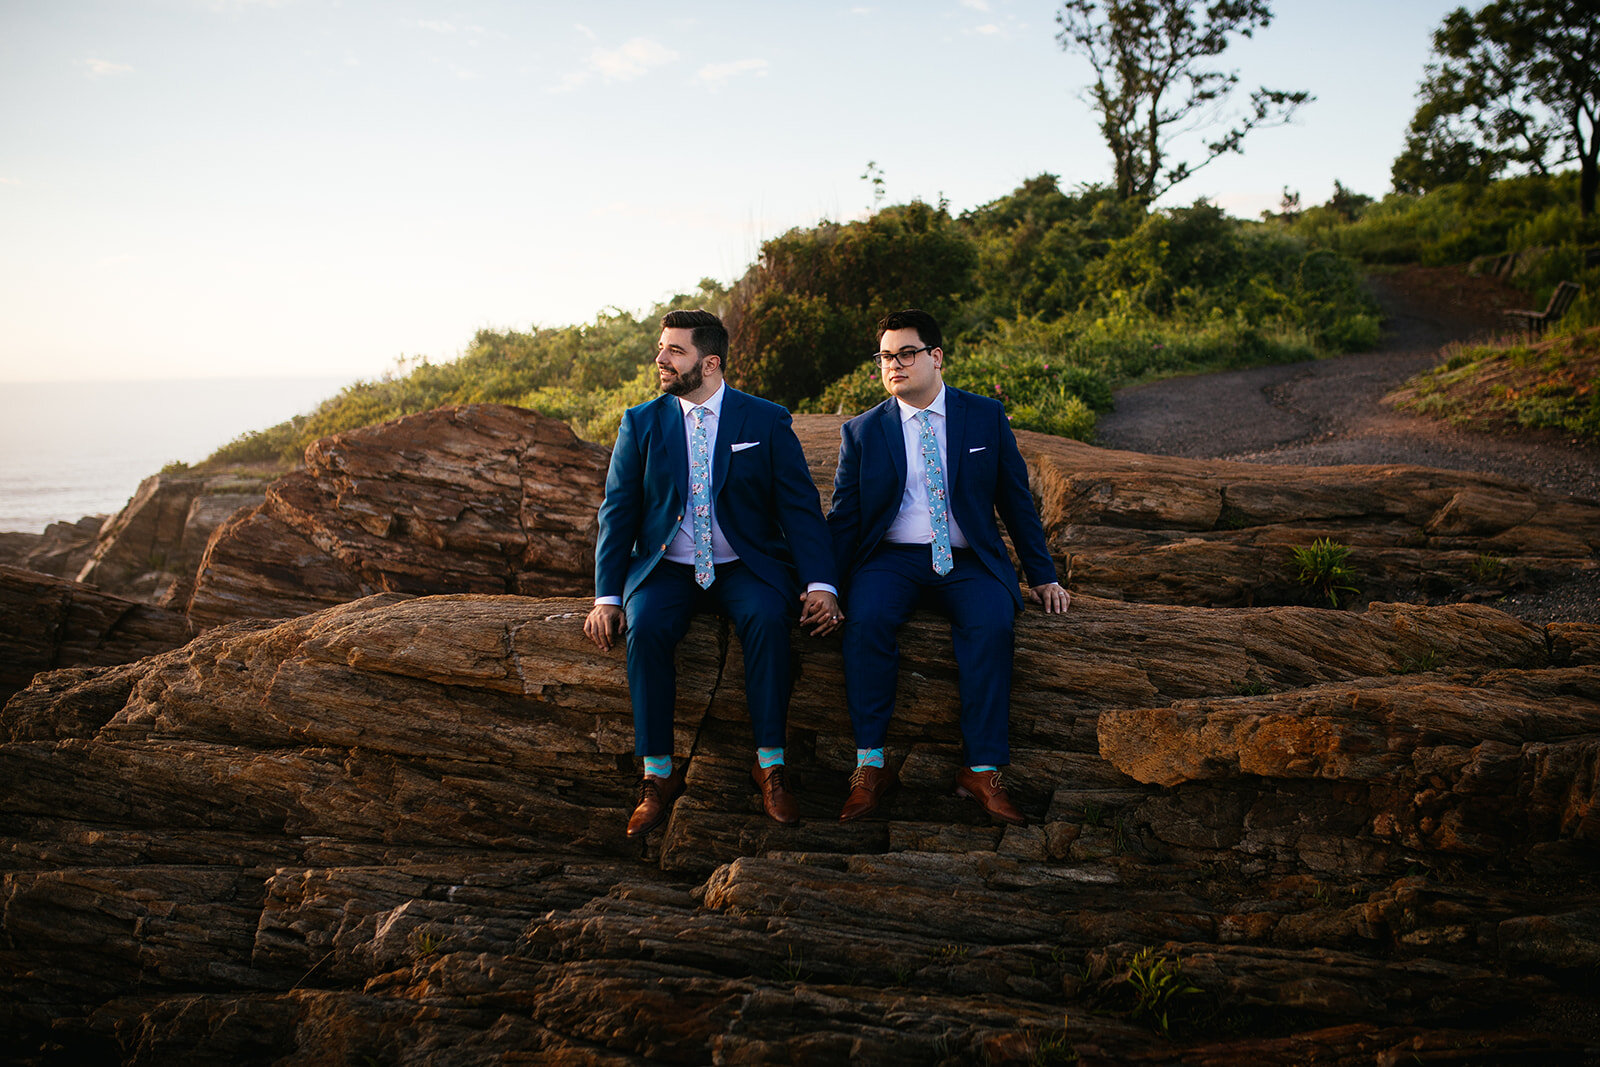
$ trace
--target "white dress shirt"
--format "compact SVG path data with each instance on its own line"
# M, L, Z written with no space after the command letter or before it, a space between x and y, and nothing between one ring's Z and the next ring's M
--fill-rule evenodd
M712 478L721 408L727 387L723 383L704 403L697 405L680 396L676 398L682 410L686 449L692 470L695 421L692 413L696 406L707 408L709 414L701 418L705 427L708 451L707 476ZM686 501L683 519L677 533L665 552L665 559L673 562L692 565L694 561L693 507L691 501ZM713 564L722 564L738 559L737 554L727 540L717 520L714 489L708 485L711 496L711 527Z
M925 463L923 459L920 424L916 417L923 409L913 407L898 398L907 463L906 481L897 516L885 534L885 542L925 545L933 542L933 536ZM931 422L945 479L947 507L952 499L947 438L946 389L942 388L927 410L932 413ZM952 547L968 547L969 543L960 529L952 507L948 507L948 528Z

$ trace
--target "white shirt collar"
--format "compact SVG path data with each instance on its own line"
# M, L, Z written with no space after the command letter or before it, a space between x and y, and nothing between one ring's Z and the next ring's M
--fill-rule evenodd
M708 408L714 418L720 420L720 410L725 396L726 386L725 380L706 401L698 405L681 396L677 397L683 416L689 417L693 409L698 406Z
M932 412L943 418L946 414L946 387L942 385L937 397L925 409L913 407L898 397L894 397L899 406L901 419L903 423L912 419L923 409Z

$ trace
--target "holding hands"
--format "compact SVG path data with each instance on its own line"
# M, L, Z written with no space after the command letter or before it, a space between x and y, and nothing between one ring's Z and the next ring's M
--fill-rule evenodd
M810 591L801 596L802 612L799 622L802 627L814 626L811 632L813 636L823 636L837 629L844 616L833 593L819 589Z

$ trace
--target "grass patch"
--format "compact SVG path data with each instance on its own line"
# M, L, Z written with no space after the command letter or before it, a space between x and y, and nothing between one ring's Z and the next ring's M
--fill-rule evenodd
M1414 377L1390 397L1397 407L1481 431L1552 430L1588 440L1600 439L1600 327L1592 327L1533 343L1521 339L1469 346L1452 346L1442 364Z
M1358 593L1358 587L1352 584L1357 576L1348 563L1350 548L1329 538L1319 538L1308 547L1293 547L1291 551L1294 563L1298 569L1296 580L1319 597L1325 597L1331 607L1338 608L1340 595Z

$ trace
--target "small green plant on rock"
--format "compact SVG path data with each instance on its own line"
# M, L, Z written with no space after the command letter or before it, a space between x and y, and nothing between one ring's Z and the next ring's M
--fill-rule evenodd
M1163 1035L1169 1035L1173 1010L1180 1006L1180 999L1199 995L1203 992L1184 978L1180 959L1157 955L1153 948L1144 948L1127 961L1125 982L1133 991L1136 1001L1127 1014L1131 1020L1147 1019L1155 1024Z
M1488 553L1484 553L1477 556L1469 568L1473 578L1481 582L1490 582L1499 578L1505 566L1503 559Z
M789 945L787 951L787 959L779 961L774 970L774 977L777 981L792 983L798 982L804 977L805 973L802 957L796 954L793 946Z
M418 959L425 959L437 953L442 946L443 938L435 932L424 930L418 930L413 934L412 941Z
M1291 549L1294 563L1299 569L1297 581L1317 595L1326 597L1331 607L1338 608L1340 594L1356 594L1359 588L1353 583L1357 576L1348 563L1350 548L1329 538L1319 538L1307 547L1295 547Z

